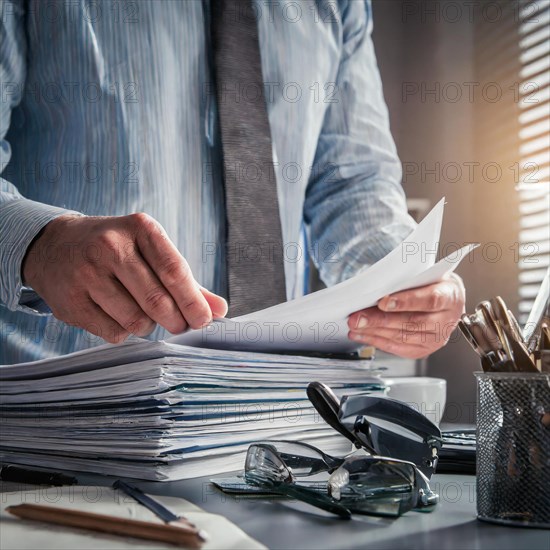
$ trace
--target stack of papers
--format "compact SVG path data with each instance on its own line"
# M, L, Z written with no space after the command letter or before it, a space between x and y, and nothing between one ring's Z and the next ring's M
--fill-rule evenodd
M348 452L351 444L341 437L318 416L307 399L305 389L311 380L325 382L342 393L357 391L383 391L384 385L372 370L370 361L328 359L229 351L220 352L159 342L140 341L114 346L110 345L57 358L0 368L0 405L1 419L0 462L22 464L151 480L181 479L242 469L246 450L251 442L268 439L295 439L309 442L335 454Z
M364 391L383 391L384 387L368 361L297 355L275 355L282 352L352 352L359 346L348 339L347 317L353 312L372 306L387 294L436 282L451 272L476 245L465 246L435 263L444 207L443 199L401 245L379 262L339 285L240 318L217 320L203 330L185 333L165 342L138 341L116 346L109 345L59 358L0 367L0 461L155 480L179 479L242 469L246 449L250 443L267 439L291 439L311 442L331 454L349 451L349 443L317 417L304 392L309 382L320 380L342 394Z

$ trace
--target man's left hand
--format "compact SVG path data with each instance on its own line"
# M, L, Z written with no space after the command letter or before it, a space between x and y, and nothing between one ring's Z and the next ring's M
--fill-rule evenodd
M461 278L454 273L441 282L389 295L381 299L376 306L353 313L348 319L349 339L403 357L416 358L424 357L442 347L446 344L465 309L465 290Z

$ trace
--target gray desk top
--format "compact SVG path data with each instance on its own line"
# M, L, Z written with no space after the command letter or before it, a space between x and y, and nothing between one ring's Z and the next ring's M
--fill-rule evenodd
M206 510L224 515L252 536L270 548L277 549L310 549L354 548L383 550L397 548L459 550L469 549L500 550L514 549L550 550L550 530L509 527L482 522L476 519L475 476L439 475L433 477L431 487L441 495L441 501L433 513L410 512L398 519L377 518L357 515L350 521L336 519L317 511L312 512L297 502L272 501L231 497L219 492L205 478L167 483L141 483L139 487L153 494L161 494L186 498ZM97 478L78 477L81 483L98 484Z
M211 512L222 514L266 546L273 549L373 549L380 550L400 548L412 549L473 550L516 550L520 549L539 550L550 550L550 530L509 527L480 522L476 518L475 476L441 475L433 476L431 487L441 495L441 502L432 513L410 512L398 519L379 518L364 516L355 516L351 521L341 520L312 509L297 502L242 498L236 499L220 492L205 478L166 483L138 483L141 488L152 494L182 497ZM77 474L80 483L88 485L110 485L113 480L96 476ZM15 490L13 484L1 484L0 491Z

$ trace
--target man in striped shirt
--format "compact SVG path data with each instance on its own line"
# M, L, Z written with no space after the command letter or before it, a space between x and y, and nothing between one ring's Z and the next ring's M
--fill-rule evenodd
M155 337L199 327L227 311L226 233L220 133L207 16L216 3L205 0L50 0L0 0L0 365L56 355L126 338L130 333ZM306 257L312 255L327 285L342 281L383 257L414 229L400 184L401 170L391 135L371 38L372 18L370 2L345 0L290 2L255 1L262 69L273 149L283 242L297 252L284 262L287 300L304 293ZM442 346L455 324L464 307L464 289L458 277L434 285L384 298L377 306L349 317L349 337L404 356L421 357ZM424 328L404 340L402 326L412 320ZM245 102L249 90L234 90Z

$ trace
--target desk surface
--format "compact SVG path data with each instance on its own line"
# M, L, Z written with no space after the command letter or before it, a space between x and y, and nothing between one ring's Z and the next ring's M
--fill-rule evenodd
M379 518L364 516L355 516L351 521L341 520L317 511L313 512L299 503L280 500L236 499L217 491L206 478L167 483L139 483L141 488L152 494L182 497L210 512L222 514L260 542L272 549L292 549L355 548L379 550L401 548L413 549L474 550L511 549L550 550L550 530L508 527L477 521L475 514L475 476L435 475L431 483L432 488L440 494L441 502L432 513L410 512L398 519ZM110 485L113 480L80 474L78 478L81 484L92 485ZM15 490L11 487L4 486L4 490Z
M183 497L208 511L224 515L253 537L272 549L372 548L377 550L401 548L414 549L466 549L501 550L525 548L532 550L550 550L550 530L509 527L482 522L476 519L475 476L441 475L434 476L430 485L441 497L441 502L432 513L410 512L398 519L377 518L357 515L350 521L336 519L320 512L310 513L300 503L277 500L271 501L241 498L237 500L218 491L204 478L163 484L157 483L141 483L139 487L151 493ZM98 483L97 478L82 478L81 483Z

